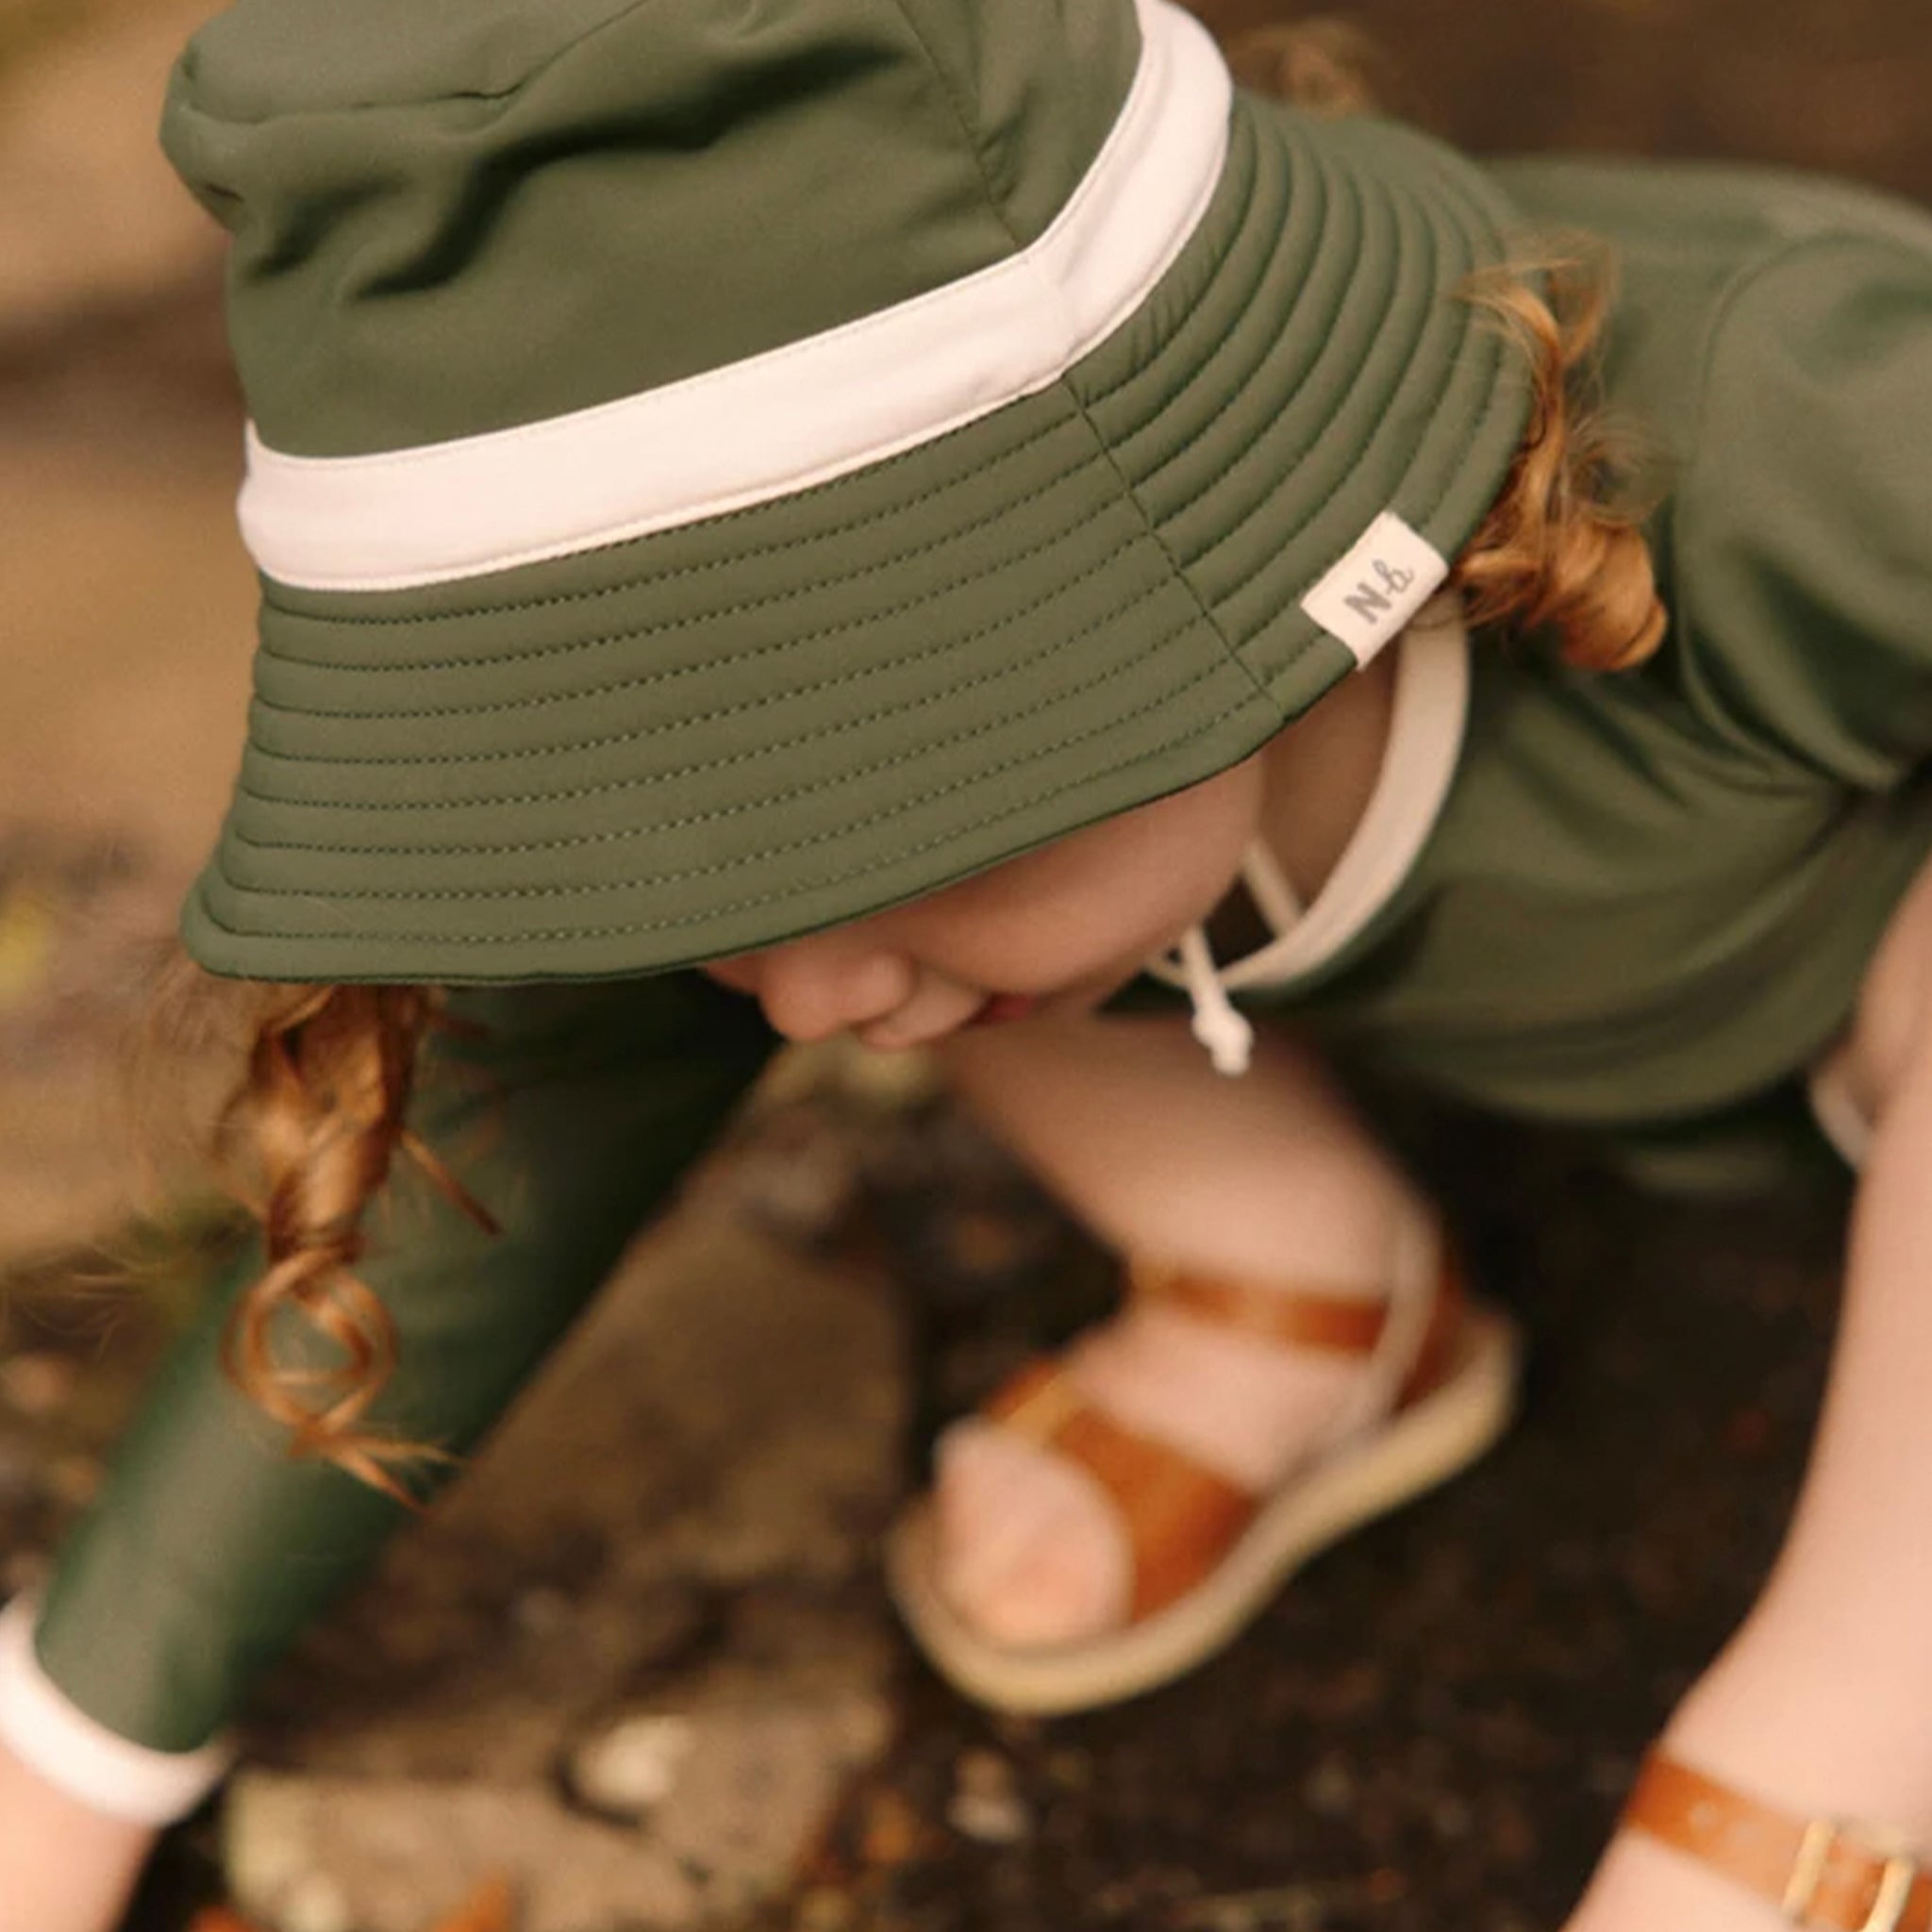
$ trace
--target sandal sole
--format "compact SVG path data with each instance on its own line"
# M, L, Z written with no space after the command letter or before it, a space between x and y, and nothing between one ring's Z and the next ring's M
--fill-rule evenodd
M920 1503L906 1512L888 1538L886 1561L889 1588L916 1643L952 1686L982 1705L1016 1714L1056 1715L1099 1707L1151 1690L1190 1672L1226 1645L1308 1560L1351 1532L1446 1482L1478 1459L1504 1434L1515 1413L1521 1357L1520 1335L1506 1316L1483 1305L1474 1305L1457 1338L1452 1369L1440 1387L1348 1447L1297 1475L1263 1507L1211 1576L1166 1609L1118 1633L1078 1643L1017 1650L987 1642L951 1610L934 1586L929 1507Z

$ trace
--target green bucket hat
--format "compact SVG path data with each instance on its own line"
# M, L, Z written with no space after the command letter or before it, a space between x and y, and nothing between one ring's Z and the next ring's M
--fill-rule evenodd
M1236 92L1206 30L1163 0L242 0L192 42L172 79L163 139L183 177L232 231L230 331L252 418L241 521L264 587L248 742L223 836L182 916L189 951L215 973L275 979L471 982L640 974L758 947L896 903L1213 774L1252 753L1407 622L1495 498L1528 410L1521 359L1454 292L1468 272L1500 260L1511 211L1478 170L1416 134L1375 120L1319 121Z

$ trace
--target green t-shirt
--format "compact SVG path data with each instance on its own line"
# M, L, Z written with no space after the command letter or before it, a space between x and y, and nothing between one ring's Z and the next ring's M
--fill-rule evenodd
M1638 441L1652 488L1665 492L1649 527L1672 627L1661 652L1637 674L1572 674L1528 640L1477 636L1465 748L1435 831L1396 894L1346 949L1295 984L1250 995L1248 1005L1284 1009L1371 1062L1484 1105L1576 1123L1647 1124L1725 1108L1807 1065L1844 1024L1879 932L1932 841L1932 222L1907 207L1831 185L1735 169L1534 162L1498 170L1528 220L1546 230L1588 230L1611 243L1621 280L1603 374L1608 407Z

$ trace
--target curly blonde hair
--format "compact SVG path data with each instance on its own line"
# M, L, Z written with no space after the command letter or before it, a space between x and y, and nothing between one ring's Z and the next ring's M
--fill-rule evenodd
M289 1431L291 1456L323 1458L408 1505L392 1470L434 1452L372 1426L369 1414L396 1366L396 1336L389 1312L356 1272L366 1256L365 1213L400 1158L417 1165L482 1225L494 1225L406 1124L423 1043L446 1020L440 992L415 985L274 986L204 981L203 997L253 1003L252 1044L217 1131L219 1149L261 1224L267 1266L234 1306L225 1339L224 1366L237 1387ZM1591 403L1592 377L1607 303L1607 272L1589 252L1573 249L1486 275L1463 292L1518 343L1531 369L1533 404L1525 436L1496 502L1454 565L1454 577L1475 625L1546 637L1568 664L1613 672L1642 662L1661 642L1665 622L1638 511L1624 502L1618 445ZM1236 50L1236 69L1250 82L1325 112L1353 112L1370 102L1361 36L1331 23L1311 22L1254 36ZM291 1311L335 1348L340 1363L325 1370L296 1366L278 1354L275 1328Z
M491 1234L500 1231L491 1216L407 1123L426 1040L433 1032L470 1032L447 1015L441 991L419 986L298 985L218 979L174 947L156 964L154 988L133 1059L137 1107L152 1118L153 1088L180 1052L240 1047L241 1068L207 1132L202 1153L219 1179L258 1224L266 1267L240 1294L222 1335L222 1365L229 1380L271 1419L288 1428L290 1457L327 1460L408 1507L418 1507L391 1471L442 1456L441 1449L402 1438L368 1420L399 1358L395 1324L384 1303L357 1273L368 1251L366 1213L401 1158L416 1166L446 1198ZM276 1328L291 1313L335 1353L329 1366L299 1365L277 1344Z
M1526 269L1499 269L1476 279L1464 293L1518 341L1532 370L1532 404L1528 426L1500 494L1456 562L1453 575L1472 625L1551 638L1564 661L1583 671L1621 671L1640 665L1659 648L1668 626L1638 501L1631 496L1628 439L1592 405L1596 361L1612 282L1599 252L1584 243Z

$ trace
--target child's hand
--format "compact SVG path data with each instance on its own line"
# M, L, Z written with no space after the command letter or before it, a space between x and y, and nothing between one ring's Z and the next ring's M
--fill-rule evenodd
M0 1932L114 1932L157 1835L153 1827L107 1816L65 1794L0 1746Z

